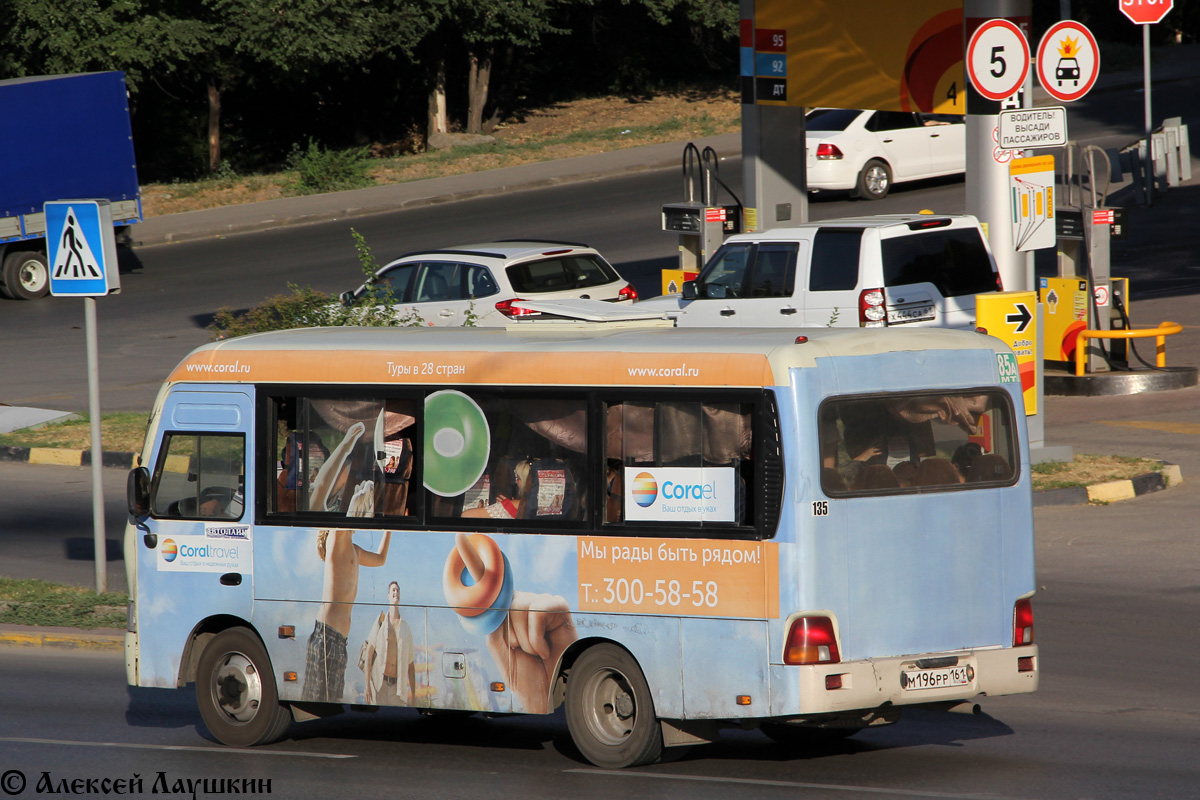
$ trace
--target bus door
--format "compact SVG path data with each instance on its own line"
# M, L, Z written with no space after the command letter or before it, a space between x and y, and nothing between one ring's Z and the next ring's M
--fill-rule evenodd
M187 639L198 622L215 614L229 614L250 619L252 599L252 552L251 499L247 493L247 458L252 449L252 398L244 391L193 391L186 389L172 391L165 401L150 456L151 496L150 514L137 529L137 619L140 647L140 685L174 686Z

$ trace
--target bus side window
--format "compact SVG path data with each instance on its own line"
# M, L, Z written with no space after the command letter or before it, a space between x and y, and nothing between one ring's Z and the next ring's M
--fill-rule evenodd
M151 508L153 515L196 519L237 520L243 516L244 466L245 443L242 435L203 433L172 433L165 436L152 483Z
M755 524L753 493L755 473L753 450L753 404L737 402L721 403L684 400L656 402L634 401L608 403L606 418L605 450L607 500L603 522L616 523L627 517L624 501L625 470L640 468L680 468L694 470L698 478L701 470L730 470L734 488L732 519L718 520L742 525ZM691 523L712 522L701 517L679 521Z

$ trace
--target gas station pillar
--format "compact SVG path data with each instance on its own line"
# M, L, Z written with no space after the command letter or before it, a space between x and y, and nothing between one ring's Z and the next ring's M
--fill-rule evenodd
M743 186L745 209L745 231L762 231L808 221L805 166L804 108L786 106L786 83L768 78L756 78L752 64L744 64L742 79L742 126ZM743 51L754 49L755 0L739 0L743 29L742 36L751 38L749 44L743 42Z
M997 137L997 114L1002 110L1032 107L1032 68L1021 89L1009 98L998 101L989 99L980 94L968 79L967 86L965 203L967 212L975 215L984 226L1006 290L1024 291L1036 289L1032 254L1017 252L1013 235L1009 164L1011 158L1020 156L1020 151L1001 150ZM968 42L976 29L989 19L1007 19L1018 27L1028 40L1032 24L1032 8L1030 0L964 0L964 43Z

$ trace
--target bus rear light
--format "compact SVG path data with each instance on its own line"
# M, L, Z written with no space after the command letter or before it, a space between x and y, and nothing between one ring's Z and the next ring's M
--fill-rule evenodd
M1027 656L1018 658L1018 672L1031 672L1035 671L1034 660L1032 656Z
M825 677L825 686L826 690L838 690L843 688L843 674L832 674Z
M1023 598L1016 601L1014 608L1014 634L1013 643L1014 647L1028 645L1034 643L1034 628L1032 604L1030 598Z
M1004 292L1002 277L998 269L995 273L995 284L997 292Z
M842 152L836 145L828 143L820 143L816 149L816 158L822 160L840 160L844 157Z
M539 316L540 312L513 305L522 301L521 297L505 300L495 303L495 309L508 318L526 318Z
M859 319L860 327L883 327L887 325L887 313L885 296L882 288L862 290L859 297Z
M798 618L792 623L788 635L784 655L784 664L803 665L840 662L840 654L832 621L829 617L815 616Z
M624 300L634 301L638 301L638 294L635 288L631 285L628 284L620 290L618 294L618 301L626 301Z

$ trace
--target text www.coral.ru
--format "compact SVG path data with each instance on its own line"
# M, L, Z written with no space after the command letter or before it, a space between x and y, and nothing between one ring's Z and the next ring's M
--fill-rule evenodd
M649 368L651 367L628 367L628 373L630 377L698 377L700 373L699 368L689 368L685 363L677 367Z
M191 363L187 364L187 371L192 372L215 373L250 373L250 365L241 365L238 361L228 364L203 364Z

